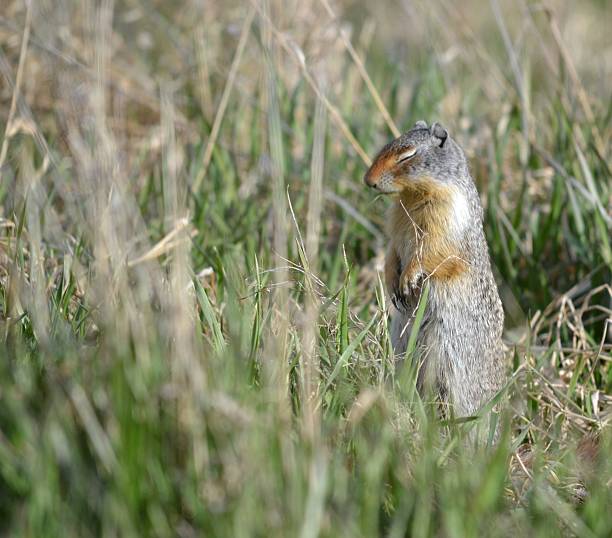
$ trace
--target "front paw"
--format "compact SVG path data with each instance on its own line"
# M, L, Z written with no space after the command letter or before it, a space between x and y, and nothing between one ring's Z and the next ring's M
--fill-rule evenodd
M407 303L406 298L403 293L400 292L399 288L395 288L391 294L390 298L393 305L398 311L402 312L406 312L408 307Z
M417 272L408 277L409 276L404 276L401 280L401 291L404 296L405 297L414 299L419 297L421 292L422 286L426 275L422 272L418 271Z
M397 288L394 288L391 294L391 300L396 309L404 313L413 309L418 302L420 295L423 281L426 276L422 273L417 273L411 278L404 278L399 280Z

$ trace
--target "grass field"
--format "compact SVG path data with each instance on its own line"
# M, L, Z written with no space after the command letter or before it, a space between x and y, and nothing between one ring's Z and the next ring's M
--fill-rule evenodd
M612 170L612 6L607 1L448 1L255 0L251 2L132 0L3 0L0 12L0 536L352 537L612 536ZM387 198L374 196L361 179L378 148L419 119L442 121L467 152L485 209L485 229L506 314L510 369L499 444L473 448L468 433L481 419L448 423L437 418L436 403L418 397L413 369L392 363L387 325L389 305L381 279Z

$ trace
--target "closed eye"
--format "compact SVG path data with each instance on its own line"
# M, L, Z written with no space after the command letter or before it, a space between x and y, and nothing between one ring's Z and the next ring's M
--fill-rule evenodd
M401 153L397 158L397 162L399 163L407 160L415 156L416 152L417 152L416 148L411 148Z

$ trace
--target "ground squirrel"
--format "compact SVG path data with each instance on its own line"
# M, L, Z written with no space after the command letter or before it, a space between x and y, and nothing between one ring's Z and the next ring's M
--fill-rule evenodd
M417 339L417 347L421 364L418 379L419 388L430 387L452 408L455 416L471 415L496 394L505 382L505 352L502 338L504 315L496 284L491 269L487 245L483 230L483 209L463 151L440 124L434 123L431 127L419 120L411 130L391 142L380 151L365 176L365 183L381 193L394 193L397 197L387 218L389 246L385 262L385 281L396 310L391 319L391 338L396 356L403 356L424 282L429 281L429 295L422 324Z

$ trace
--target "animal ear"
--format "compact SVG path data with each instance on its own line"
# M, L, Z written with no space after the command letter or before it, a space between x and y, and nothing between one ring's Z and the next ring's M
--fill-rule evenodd
M438 143L439 147L443 147L448 137L448 131L439 123L435 122L431 127L430 131L431 135L438 139Z
M427 129L428 127L427 122L423 120L419 120L415 123L414 127L417 128L422 128Z

